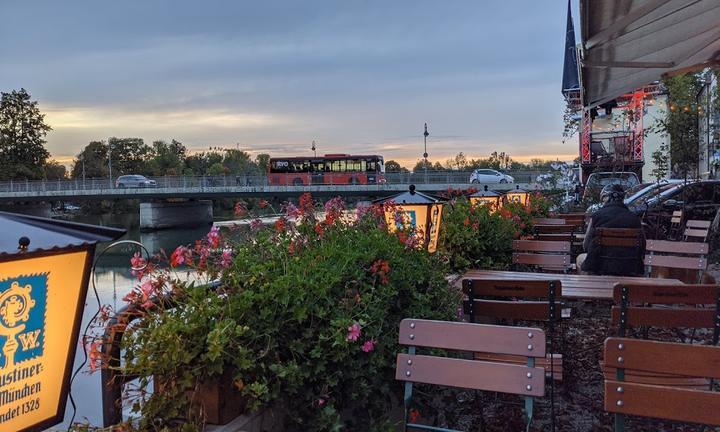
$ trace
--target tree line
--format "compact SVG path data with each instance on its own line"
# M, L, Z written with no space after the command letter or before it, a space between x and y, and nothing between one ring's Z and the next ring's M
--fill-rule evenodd
M446 160L444 163L430 161L420 160L410 169L404 167L398 162L394 160L390 160L386 161L385 166L386 172L421 172L425 170L447 170L470 171L477 169L516 170L533 170L538 171L551 169L551 165L557 161L545 160L538 158L533 158L527 163L523 163L512 159L510 155L504 152L492 152L488 158L477 158L479 159L468 158L463 152L459 152L455 157Z

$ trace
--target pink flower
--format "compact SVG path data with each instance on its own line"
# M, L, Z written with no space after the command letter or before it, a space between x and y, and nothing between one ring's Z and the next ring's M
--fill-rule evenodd
M141 256L140 252L135 252L133 256L132 256L130 260L131 266L134 269L139 269L145 266L145 259Z
M187 248L183 246L178 246L172 254L170 262L171 266L174 267L183 264L191 264L191 251Z
M366 341L365 342L362 347L362 350L367 353L373 351L374 351L376 341L374 339L370 339Z
M319 407L323 407L325 405L326 401L325 399L321 398L319 399L318 400L318 405Z
M360 337L361 333L361 328L359 324L357 323L353 323L348 329L347 340L350 341L355 341Z
M210 231L207 235L207 239L209 244L211 248L217 248L219 245L221 237L219 231L219 227L217 226L213 226Z
M252 231L258 231L263 228L263 223L261 219L257 218L255 219L253 219L250 223L250 227Z
M89 344L87 348L89 361L89 365L91 372L94 372L102 362L102 355L100 350L101 344L98 340Z
M289 202L285 205L285 206L284 210L287 217L290 218L296 218L301 215L301 211L293 204Z
M140 288L143 294L143 300L147 300L153 292L154 290L153 284L152 284L151 280L147 280L142 284L141 284Z
M227 268L231 265L232 259L232 251L229 249L225 249L227 250L223 250L220 264L222 268Z

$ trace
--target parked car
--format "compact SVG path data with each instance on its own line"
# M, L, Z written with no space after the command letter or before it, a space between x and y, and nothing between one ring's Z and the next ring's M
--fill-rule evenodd
M646 227L646 235L650 238L665 238L670 228L670 220L674 211L683 210L683 220L712 220L720 207L720 181L716 180L707 181L689 181L671 186L660 193L645 200L638 200L629 208L642 217Z
M583 196L583 200L589 203L598 203L600 200L600 193L603 188L610 184L620 184L626 189L634 187L640 183L636 174L632 172L598 172L590 174L586 183Z
M648 183L642 183L630 188L626 190L626 196L624 203L629 207L633 207L650 199L684 181L685 180L672 179L668 180L662 180L658 182ZM600 208L602 207L602 203L597 203L589 206L586 210L586 214L592 214Z
M470 183L514 183L514 178L508 175L495 170L489 169L475 169L472 173L470 177Z
M157 185L156 181L149 179L144 176L140 175L122 175L116 179L115 186L118 188L137 188L156 187Z

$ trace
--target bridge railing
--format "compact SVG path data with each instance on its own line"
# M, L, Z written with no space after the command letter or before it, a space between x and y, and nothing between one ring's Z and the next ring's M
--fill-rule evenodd
M0 193L37 193L59 191L71 192L98 191L117 189L115 185L116 179L102 178L87 178L85 179L50 180L41 180L31 181L25 180L0 182ZM243 186L265 186L269 185L267 175L232 174L217 176L172 176L148 177L156 182L155 188L165 189L170 188L177 189L200 188L221 188ZM390 184L458 184L469 183L471 173L467 171L441 170L443 171L411 172L394 172L385 174L385 181ZM325 173L314 178L313 183L331 185L343 185L348 184L347 175L341 175L330 173ZM510 172L516 183L533 183L540 172ZM286 183L281 185L293 186L297 184L291 176L287 176Z

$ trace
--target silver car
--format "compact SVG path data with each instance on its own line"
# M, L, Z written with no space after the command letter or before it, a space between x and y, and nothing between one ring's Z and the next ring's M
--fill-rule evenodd
M475 169L472 173L470 177L470 183L514 183L514 178L508 175L504 174L492 169Z
M156 187L157 185L156 181L147 178L142 175L122 175L116 179L115 184L116 188L137 188Z

